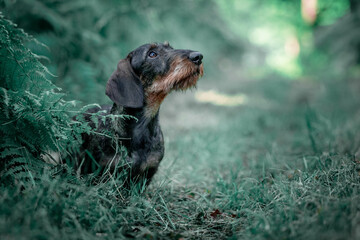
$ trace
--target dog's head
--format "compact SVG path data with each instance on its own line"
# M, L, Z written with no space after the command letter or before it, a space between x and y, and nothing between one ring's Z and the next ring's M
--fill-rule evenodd
M106 95L119 106L134 108L141 108L145 105L154 106L152 112L156 111L164 97L173 90L185 90L196 85L198 78L203 75L202 54L196 51L186 50L174 49L167 43L161 44L155 43L153 44L146 44L141 46L128 54L126 58L119 61L116 69L108 81L106 89Z

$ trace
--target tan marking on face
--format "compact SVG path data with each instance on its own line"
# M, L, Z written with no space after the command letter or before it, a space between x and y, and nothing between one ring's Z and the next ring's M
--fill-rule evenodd
M199 77L203 75L203 65L198 66L191 62L190 60L181 58L177 58L171 63L168 73L164 75L157 78L154 82L150 88L150 90L155 92L159 92L163 91L168 93L172 90L184 90L195 85Z
M147 105L145 112L146 116L150 117L155 115L159 109L160 105L166 96L173 90L185 90L192 87L196 86L196 82L203 74L203 65L198 66L191 62L190 60L181 58L176 58L171 64L170 68L167 74L157 77L149 88L145 90Z

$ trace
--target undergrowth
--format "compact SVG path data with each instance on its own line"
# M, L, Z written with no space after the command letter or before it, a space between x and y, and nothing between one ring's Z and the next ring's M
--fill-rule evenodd
M33 53L25 44L36 44L34 45L45 47L14 24L0 15L0 63L1 67L0 74L1 81L0 86L0 110L2 113L0 117L0 135L1 163L0 167L2 180L8 175L11 179L14 175L21 176L34 180L33 172L41 171L42 167L39 160L51 152L66 151L69 142L78 142L78 139L69 117L68 112L74 103L62 99L64 94L59 92L60 89L51 83L50 79L51 75L47 68L40 61L41 57ZM30 164L33 169L27 169Z

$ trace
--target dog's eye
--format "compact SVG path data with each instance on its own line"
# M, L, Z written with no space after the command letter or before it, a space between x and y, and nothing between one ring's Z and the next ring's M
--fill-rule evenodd
M153 51L150 51L148 55L150 58L154 58L157 57L157 53Z

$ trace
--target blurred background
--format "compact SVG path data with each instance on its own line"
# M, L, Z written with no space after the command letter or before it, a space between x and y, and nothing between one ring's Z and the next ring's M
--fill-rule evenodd
M150 239L360 239L360 133L360 0L151 0L0 0L0 113L0 147L0 239L7 239L99 239L122 239L126 236ZM52 151L64 153L81 141L80 134L90 132L88 125L70 120L71 116L87 109L80 107L95 103L111 103L105 93L106 82L120 60L131 51L144 43L169 41L174 48L198 50L204 55L204 76L199 80L197 89L185 92L174 92L167 97L160 110L160 119L165 138L165 156L155 177L144 196L135 194L128 200L123 198L115 180L89 187L91 179L75 177L44 165L42 156ZM15 177L12 189L8 176ZM33 41L25 33L33 35L39 42ZM24 31L15 28L11 21ZM45 65L54 76L50 76ZM48 79L61 89L56 88Z
M271 99L288 91L283 85L299 82L299 90L291 93L297 101L306 103L317 92L321 85L329 81L342 81L345 86L348 79L357 79L360 71L360 27L359 2L355 0L332 1L324 0L255 0L251 1L239 0L203 0L169 1L155 0L151 1L139 0L86 0L30 0L26 1L5 0L0 3L4 15L48 47L33 46L33 51L42 57L42 61L56 77L51 79L66 93L66 100L79 100L81 106L90 103L110 103L104 92L107 79L115 68L119 59L123 58L132 50L145 43L169 41L174 48L192 49L202 52L204 56L205 76L199 81L197 91L170 95L163 105L162 123L171 130L175 124L181 129L190 129L194 127L215 126L219 124L217 109L229 109L221 115L227 115L243 106L253 106L266 108ZM275 91L275 94L267 96L267 91Z

